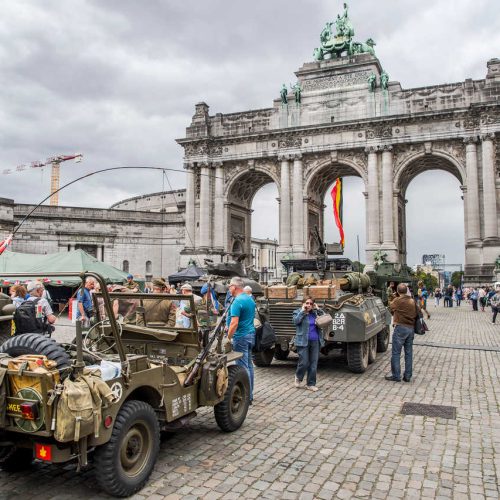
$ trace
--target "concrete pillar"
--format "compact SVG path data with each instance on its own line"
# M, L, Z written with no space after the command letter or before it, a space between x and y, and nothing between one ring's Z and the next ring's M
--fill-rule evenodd
M384 248L395 248L394 233L393 192L393 159L392 146L384 146L382 154L382 187L383 227L383 244Z
M210 217L210 171L207 164L203 164L200 169L200 205L199 226L200 241L198 246L199 248L208 249L210 246L210 236L211 232Z
M223 162L216 163L215 178L215 186L214 209L214 233L213 237L214 247L221 250L224 248L224 201L223 203L224 195L224 173Z
M196 196L195 189L195 174L193 165L187 164L184 167L187 173L187 177L185 219L185 248L195 248L195 197Z
M70 243L70 251L74 251L76 250L76 246L75 243Z
M96 257L98 261L103 261L103 247L101 245L97 245L97 248Z
M377 151L376 147L371 147L367 148L368 157L367 174L368 179L367 192L367 214L366 221L368 230L367 231L367 248L371 250L377 250L380 244L379 217L379 191L378 172Z
M301 155L295 155L293 165L293 218L292 225L293 229L292 234L293 234L292 243L294 252L301 254L304 252L304 214L303 191L303 164Z
M288 251L290 246L291 238L291 215L290 208L291 210L290 195L290 168L288 158L287 156L280 156L279 159L281 161L280 172L281 177L280 182L280 239L279 243L282 251Z
M483 201L484 240L498 240L498 221L497 216L496 193L495 158L495 152L493 140L495 134L486 134L481 137L482 141L482 171Z
M463 194L466 194L466 211L467 222L466 227L467 231L465 237L466 242L480 242L480 228L479 205L479 191L478 178L476 137L468 137L464 139L466 146L466 189Z

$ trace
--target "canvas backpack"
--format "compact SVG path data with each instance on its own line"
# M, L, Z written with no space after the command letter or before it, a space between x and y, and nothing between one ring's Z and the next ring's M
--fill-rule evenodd
M69 377L64 380L63 387L57 403L56 424L54 436L57 441L62 442L78 441L82 437L92 435L98 438L102 417L102 411L103 399L110 404L116 400L108 385L100 377L98 371L92 373L85 369L84 374L79 376L73 381Z
M15 325L15 334L34 333L43 333L45 330L45 317L37 318L37 305L40 300L40 298L33 300L26 300L16 308L13 316Z

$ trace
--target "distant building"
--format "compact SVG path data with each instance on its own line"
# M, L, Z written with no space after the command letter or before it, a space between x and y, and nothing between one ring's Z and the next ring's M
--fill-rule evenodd
M278 240L251 238L251 250L253 269L260 273L260 280L263 282L273 281L278 278L277 265L277 256Z

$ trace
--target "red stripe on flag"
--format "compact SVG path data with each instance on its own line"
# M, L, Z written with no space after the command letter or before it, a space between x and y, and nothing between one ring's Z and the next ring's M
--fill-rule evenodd
M331 194L333 205L333 209L335 221L337 226L339 230L340 239L340 243L343 249L345 243L344 236L344 232L340 215L340 207L342 195L342 184L340 179L338 178L335 183L332 189Z

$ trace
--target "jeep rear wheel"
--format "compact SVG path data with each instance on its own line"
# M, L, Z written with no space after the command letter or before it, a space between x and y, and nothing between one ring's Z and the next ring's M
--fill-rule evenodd
M253 360L255 365L259 367L265 367L270 366L275 355L275 349L274 347L262 351L253 353Z
M363 342L355 342L347 344L347 358L348 366L351 371L355 373L361 373L365 372L368 366L369 354L369 344L368 340Z
M250 402L250 382L247 370L243 367L238 365L228 366L229 379L228 377L228 387L225 393L224 398L221 402L214 406L214 413L216 421L221 430L225 432L231 432L237 430L245 420Z
M158 456L160 443L160 430L156 415L152 407L145 402L132 400L125 402L117 415L110 440L95 451L96 478L100 487L110 495L121 497L127 497L139 491L146 483L152 471Z
M377 334L377 352L381 353L382 352L386 352L388 348L389 344L390 336L390 328L391 327L387 326Z

